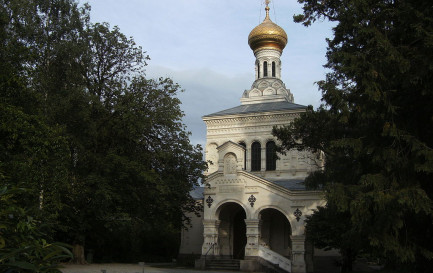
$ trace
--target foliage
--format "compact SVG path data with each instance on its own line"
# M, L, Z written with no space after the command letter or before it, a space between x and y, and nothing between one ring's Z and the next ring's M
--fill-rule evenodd
M42 232L41 221L31 217L28 211L21 207L19 207L15 198L17 195L26 196L28 190L21 188L9 188L5 186L0 189L0 269L4 272L60 272L58 269L58 263L66 258L71 258L73 254L69 251L70 246L60 243L49 243L46 238L48 237Z
M325 190L329 208L335 213L348 214L349 234L364 234L369 246L362 248L386 258L389 264L405 264L419 272L430 270L433 257L433 187L431 182L433 177L433 77L433 10L430 1L351 1L347 0L325 1L301 0L305 14L295 16L295 20L307 26L319 19L326 19L335 22L334 37L328 41L327 66L330 70L325 80L318 83L323 95L323 105L316 110L311 107L291 126L274 130L275 135L282 140L282 149L310 149L314 151L322 151L325 155L325 168L311 175L306 181L313 187L321 186ZM341 239L337 233L333 240L336 242ZM354 237L348 236L348 243Z
M342 257L342 272L351 271L353 262L358 254L362 253L362 250L369 246L365 239L365 235L354 229L350 220L350 213L338 211L336 208L333 208L331 203L329 203L324 207L318 207L314 214L307 217L306 223L307 235L309 239L313 241L316 247L326 250L337 249L339 250Z
M89 5L78 6L74 0L62 0L10 1L0 0L0 161L5 175L12 186L24 186L30 190L29 198L20 200L20 207L47 221L46 231L55 238L76 245L84 245L87 237L93 246L103 248L108 238L100 235L134 229L141 222L140 232L153 232L163 225L169 230L179 230L187 213L197 208L188 193L198 182L206 165L202 160L201 147L190 144L188 132L182 122L183 115L177 95L181 88L169 78L147 79L144 70L148 58L132 38L128 38L116 27L112 28L106 23L90 24Z

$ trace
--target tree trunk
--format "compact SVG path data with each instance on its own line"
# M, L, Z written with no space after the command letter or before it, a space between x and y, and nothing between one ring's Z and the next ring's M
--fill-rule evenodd
M85 261L84 250L84 246L80 244L74 244L73 247L72 251L73 253L73 258L72 263L77 264L87 264L86 259Z
M342 251L342 264L341 271L342 273L351 272L353 268L353 259L352 255L353 257L352 252L349 248L349 250Z

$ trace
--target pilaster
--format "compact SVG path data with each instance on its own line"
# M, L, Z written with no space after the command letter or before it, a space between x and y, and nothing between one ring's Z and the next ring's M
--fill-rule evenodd
M251 169L251 145L252 144L248 143L246 149L246 170L244 171L250 171Z
M245 256L248 257L254 256L258 256L259 239L260 225L260 220L258 219L245 219L246 227L246 231L247 243L245 249Z
M203 220L204 232L204 240L202 248L202 255L213 256L218 256L219 254L218 236L218 232L219 226L221 221L217 220Z
M291 236L292 246L292 272L295 273L306 273L305 252L305 236L303 235L297 235L295 236Z
M261 150L261 170L262 172L266 171L266 144L264 145L262 145Z

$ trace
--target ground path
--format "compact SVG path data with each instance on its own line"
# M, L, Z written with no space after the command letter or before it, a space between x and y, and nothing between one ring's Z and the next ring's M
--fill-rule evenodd
M128 264L111 263L107 264L91 264L85 265L65 264L60 270L64 273L145 273L217 273L240 273L240 271L210 271L196 270L192 268L184 268L177 266L174 264L147 264L143 265L135 264ZM337 265L336 267L335 261L329 259L325 260L318 259L315 262L315 273L333 273L341 271ZM363 262L358 262L354 264L354 272L371 272L381 268L379 267L373 268L373 266L369 266Z
M151 273L212 273L223 272L227 273L231 272L235 272L239 273L239 271L202 271L189 268L174 267L167 264L147 264L143 266L136 264L116 264L91 264L85 265L65 264L60 270L64 273L144 273L142 272Z

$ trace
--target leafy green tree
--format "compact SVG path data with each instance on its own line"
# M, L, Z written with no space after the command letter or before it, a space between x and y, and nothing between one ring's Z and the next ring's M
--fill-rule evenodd
M44 233L41 221L31 216L31 212L22 207L17 204L16 197L24 198L28 196L29 190L23 188L3 186L0 190L0 269L4 272L62 272L58 270L59 262L67 258L71 258L73 254L69 251L70 246L57 242L53 243L49 243L48 236ZM0 181L4 182L5 177L1 176Z
M390 265L403 264L419 272L426 272L431 268L433 256L433 187L431 182L433 177L433 80L432 76L433 50L433 8L430 1L351 1L347 0L327 1L299 0L303 4L304 14L295 16L295 20L307 26L319 19L326 19L335 22L334 37L328 41L327 66L330 70L325 80L317 82L323 94L323 105L316 110L311 107L292 125L274 130L274 134L282 141L282 149L308 149L325 154L325 168L310 175L306 182L312 187L322 187L325 191L329 209L334 214L348 214L347 222L348 234L363 234L369 245L362 248L385 258ZM342 240L337 233L332 241ZM346 237L349 243L355 235Z
M117 27L110 28L108 24L90 24L88 5L79 6L74 0L1 1L0 18L0 86L1 150L0 161L11 184L32 189L32 198L20 201L20 205L56 224L51 226L50 235L74 245L75 262L84 263L84 243L88 240L101 249L109 242L96 242L97 238L108 239L100 234L134 229L141 224L140 233L152 232L163 226L171 232L179 230L186 213L196 208L188 193L197 184L206 165L202 160L201 147L190 144L188 132L182 122L183 115L177 95L181 88L170 79L146 79L144 70L148 58L132 39L123 35Z
M341 259L342 272L347 272L352 270L353 262L359 253L360 254L366 247L368 250L368 243L365 239L365 234L358 233L360 232L352 228L352 224L350 220L350 213L346 212L341 212L331 206L333 204L329 204L324 207L318 207L312 216L307 216L306 224L307 234L308 238L313 241L316 247L326 250L337 249L340 251Z

